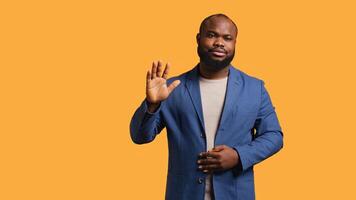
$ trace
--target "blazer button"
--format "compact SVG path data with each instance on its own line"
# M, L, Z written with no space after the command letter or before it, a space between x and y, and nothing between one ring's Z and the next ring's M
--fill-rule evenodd
M201 133L200 135L203 139L204 138L204 134Z
M203 178L199 178L198 181L199 184L202 184L204 182Z

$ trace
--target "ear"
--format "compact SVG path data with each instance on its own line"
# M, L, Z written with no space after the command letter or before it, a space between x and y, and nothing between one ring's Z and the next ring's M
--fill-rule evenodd
M238 35L236 35L235 40L234 44L235 42L235 46L238 40Z
M198 43L199 45L200 38L200 34L199 32L196 36L197 45Z

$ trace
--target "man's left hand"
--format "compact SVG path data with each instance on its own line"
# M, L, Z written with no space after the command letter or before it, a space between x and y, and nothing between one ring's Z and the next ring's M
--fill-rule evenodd
M199 158L197 162L198 164L198 169L201 170L206 173L212 173L215 171L221 171L230 169L234 167L238 164L239 160L239 158L238 154L234 149L229 147L225 145L221 145L214 147L211 151L205 152L203 152L199 154Z

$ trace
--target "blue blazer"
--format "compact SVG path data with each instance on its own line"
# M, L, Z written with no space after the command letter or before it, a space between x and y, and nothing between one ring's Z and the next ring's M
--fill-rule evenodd
M269 95L264 86L264 82L256 78L252 77L229 65L229 73L225 103L215 139L215 145L226 145L236 150L240 158L241 165L228 170L214 173L212 177L215 200L250 200L255 199L253 166L272 155L281 149L283 145L283 134ZM154 140L155 136L161 132L166 127L169 150L169 159L165 198L169 200L204 200L206 174L198 170L197 159L200 152L207 151L199 84L198 65L190 71L179 76L168 79L168 84L178 79L182 82L160 106L155 113L147 113L147 103L145 99L134 114L130 124L131 137L134 143L139 144L149 143Z

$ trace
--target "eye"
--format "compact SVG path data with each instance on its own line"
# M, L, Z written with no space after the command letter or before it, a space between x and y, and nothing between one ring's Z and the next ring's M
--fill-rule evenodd
M209 38L211 38L215 36L214 33L208 33L207 36Z
M233 40L233 38L229 36L223 38L227 41L229 41Z

